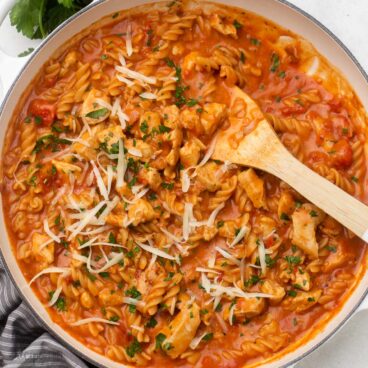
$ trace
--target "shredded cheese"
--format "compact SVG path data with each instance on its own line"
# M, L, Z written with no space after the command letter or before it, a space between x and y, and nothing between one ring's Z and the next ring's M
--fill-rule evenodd
M112 109L112 108L111 104L110 104L101 98L97 98L94 100L96 104L100 105L100 106L105 108L111 111Z
M97 322L98 323L104 323L114 325L119 325L119 322L116 322L109 320L97 317L89 317L91 318L82 319L76 322L70 323L71 326L80 326L85 324Z
M141 93L139 96L144 99L154 100L157 99L157 95L153 93L149 92L143 92L145 93Z
M171 233L167 230L161 227L160 226L160 230L169 238L175 242L180 243L182 242L182 239L178 238L178 237Z
M151 84L156 84L157 80L155 77L147 76L138 72L131 70L125 66L116 66L115 69L119 72L124 74L130 78L146 83Z
M49 227L48 220L46 219L45 218L43 223L44 225L44 230L47 235L55 241L55 242L60 243L61 240L60 237L55 234L51 231Z
M130 56L133 54L132 41L132 28L130 23L127 28L126 37L126 47L127 55Z
M45 274L52 273L64 273L70 270L68 269L70 268L62 267L50 267L41 271L33 277L29 283L30 285L39 277Z
M212 140L208 149L205 155L197 166L198 167L200 167L206 164L209 160L213 154L214 152L217 139L217 136L215 136Z
M93 170L93 172L96 178L98 187L101 194L104 198L106 200L108 200L108 194L107 189L103 180L101 174L96 165L94 161L93 160L89 162L91 163Z
M225 203L223 203L221 204L213 210L210 216L207 221L207 226L209 227L213 226L215 220L219 212L225 207Z
M229 322L231 326L233 325L234 313L236 305L237 304L233 304L230 309L229 314Z
M196 337L190 342L189 347L193 350L195 350L201 341L204 337L205 336L207 335L207 332L204 332L203 334L198 337Z
M202 272L207 273L222 274L220 272L210 269L206 268L198 267L196 269L197 272L201 272L202 274Z
M106 271L108 269L114 265L119 263L124 257L124 253L120 253L114 254L113 258L104 264L104 266L98 269L93 269L91 266L91 258L92 252L90 251L88 259L86 264L89 271L89 272L94 273L98 273Z
M246 226L242 226L239 231L238 233L232 242L229 246L231 248L232 248L238 243L241 241L248 231L248 228Z
M84 216L84 218L80 221L68 227L67 229L73 232L69 235L68 240L69 240L73 239L80 231L84 229L95 216L98 212L106 203L106 201L102 201L93 208L91 210L83 212Z
M266 256L265 247L263 242L260 238L257 243L258 243L258 251L260 263L261 268L262 272L262 274L265 274L266 272L266 266L267 268L266 261Z
M128 149L128 153L132 155L137 157L141 157L143 156L141 151L137 149L133 148L129 148L131 149Z
M118 74L117 76L116 74L116 78L120 81L126 84L130 87L135 84L134 83L134 82L128 79L123 76Z
M228 259L235 264L236 264L240 266L240 261L232 255L225 250L217 246L214 248L224 257Z
M119 151L118 156L117 171L116 188L120 188L123 186L125 173L126 171L126 163L125 159L124 148L122 139L119 139Z
M163 258L171 260L175 260L175 257L165 252L150 245L147 245L137 241L137 243L140 247L148 252L156 255Z
M190 224L193 217L193 205L194 204L185 202L183 220L183 236L184 240L188 240L189 236L191 232L191 226Z

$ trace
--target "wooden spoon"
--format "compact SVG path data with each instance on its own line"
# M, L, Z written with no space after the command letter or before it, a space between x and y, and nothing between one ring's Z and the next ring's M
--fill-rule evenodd
M248 134L241 135L244 130L243 119L232 119L231 126L218 134L212 159L226 161L259 169L272 174L285 182L306 198L353 232L363 240L368 242L368 207L310 169L294 157L283 145L258 106L249 96L237 87L233 88L232 103L238 99L242 99L246 106L246 119L257 124L255 129Z

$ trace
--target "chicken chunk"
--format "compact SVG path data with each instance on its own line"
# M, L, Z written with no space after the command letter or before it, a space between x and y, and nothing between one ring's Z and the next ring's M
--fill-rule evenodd
M166 326L159 332L167 337L162 344L163 350L170 358L175 359L187 349L194 337L201 321L200 316L200 308L196 303L190 304L187 301L181 310L168 326Z
M53 242L45 246L42 245L51 239L47 236L39 233L34 233L32 236L31 253L34 259L39 263L40 269L46 268L46 267L54 262L54 253L55 247Z
M209 103L203 106L203 110L200 121L206 134L210 135L214 133L218 126L222 124L227 115L227 109L225 104L213 103Z
M124 135L120 126L112 124L111 124L105 129L104 129L97 133L97 139L99 143L99 144L103 144L106 145L106 149L109 151L115 146L117 147L119 139L123 139Z
M151 160L153 155L154 155L154 151L152 145L148 144L142 140L128 139L126 140L125 141L125 146L127 150L128 148L128 157L132 157L134 160L138 159L142 161L147 162ZM129 150L135 150L134 155L129 153ZM135 155L136 153L140 155L142 156L137 156Z
M272 280L265 280L261 286L261 290L263 293L270 294L273 296L269 298L269 303L272 305L276 305L280 303L284 297L285 295L285 291L283 287L279 285L276 281Z
M150 203L144 199L139 199L137 202L132 205L131 206L128 211L128 215L129 219L133 220L133 225L136 226L142 223L150 221L151 221L159 216L157 214L154 210Z
M234 312L235 318L240 319L251 318L261 314L264 310L266 306L266 303L264 298L256 298L242 299L244 298L237 300L236 306Z
M318 258L318 244L316 240L316 227L323 221L325 214L315 206L311 204L305 204L299 208L295 210L292 216L293 228L293 243L303 250L307 254L313 259Z
M198 162L200 158L201 152L205 150L205 146L199 139L195 138L186 142L184 146L180 149L180 158L181 162L184 166L186 168L197 165Z
M183 110L180 114L180 120L182 127L186 129L191 131L198 136L202 134L203 134L204 130L202 125L200 121L200 117L197 112L193 109L185 109L187 110Z
M157 112L147 111L141 116L139 124L140 126L140 134L142 138L144 135L149 133L154 129L158 130L161 123L161 117L159 113Z
M110 98L103 92L93 88L89 92L83 103L81 110L81 115L82 119L85 124L94 125L99 123L107 119L110 114L110 110L99 103L98 100L101 100L110 105Z
M138 174L139 182L143 184L148 184L149 187L156 191L160 190L160 186L162 181L159 171L156 169L151 167L147 168L143 167L139 172Z
M214 162L209 162L204 165L198 168L197 171L197 179L200 184L202 184L205 189L211 192L215 192L217 190L221 187L221 183L217 174L219 169L218 165Z
M278 217L282 219L283 215L291 216L291 215L295 209L295 201L292 195L289 191L282 191L278 205Z
M123 302L123 296L121 292L118 292L112 293L110 289L106 288L99 292L98 297L100 305L105 306L114 306L121 305Z
M304 312L314 306L318 301L322 293L322 290L317 290L308 292L302 291L297 291L295 296L289 296L282 302L282 306L286 309L290 311L294 311L298 313Z
M258 208L265 207L265 194L264 183L263 179L259 178L253 169L249 169L244 171L238 175L239 183L245 191L255 207Z
M88 161L96 158L96 150L99 145L97 138L98 132L102 131L102 125L98 125L91 128L91 135L88 130L82 134L79 142L74 142L71 147L73 152L78 154Z

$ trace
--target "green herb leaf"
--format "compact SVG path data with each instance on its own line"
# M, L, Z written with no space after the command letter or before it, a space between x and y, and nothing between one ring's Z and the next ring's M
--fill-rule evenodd
M24 51L19 54L18 53L18 57L23 57L27 56L33 52L34 50L34 48L30 48L32 47L28 48L28 49Z
M98 119L106 115L109 111L107 108L100 108L102 109L95 110L90 112L85 115L86 117L94 119Z
M152 316L151 316L149 320L146 322L145 327L150 328L154 328L157 324L158 323L156 319Z
M164 333L160 333L156 336L155 340L156 342L156 346L155 344L156 349L162 348L162 344L166 338L166 335L162 334Z
M134 357L136 353L140 353L142 350L142 348L140 344L136 338L134 338L134 340L130 343L126 349L126 353L127 353L129 357Z
M207 333L203 338L202 340L204 341L208 341L212 340L213 336L213 333Z

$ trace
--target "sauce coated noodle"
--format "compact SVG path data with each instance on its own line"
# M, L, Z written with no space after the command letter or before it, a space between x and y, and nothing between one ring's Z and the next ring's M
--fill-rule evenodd
M364 146L365 112L348 84L307 41L253 14L228 7L187 8L181 2L172 2L162 8L114 14L110 24L92 28L86 37L77 40L43 67L9 129L4 154L3 198L14 249L22 271L55 321L89 348L116 361L155 367L238 367L275 358L319 330L341 305L359 280L364 269L365 245L338 223L278 179L260 171L208 159L214 134L234 119L242 119L246 131L252 128L252 122L245 119L243 101L237 100L230 106L230 88L237 84L255 99L285 145L298 159L361 200L366 201L363 184L366 177Z

